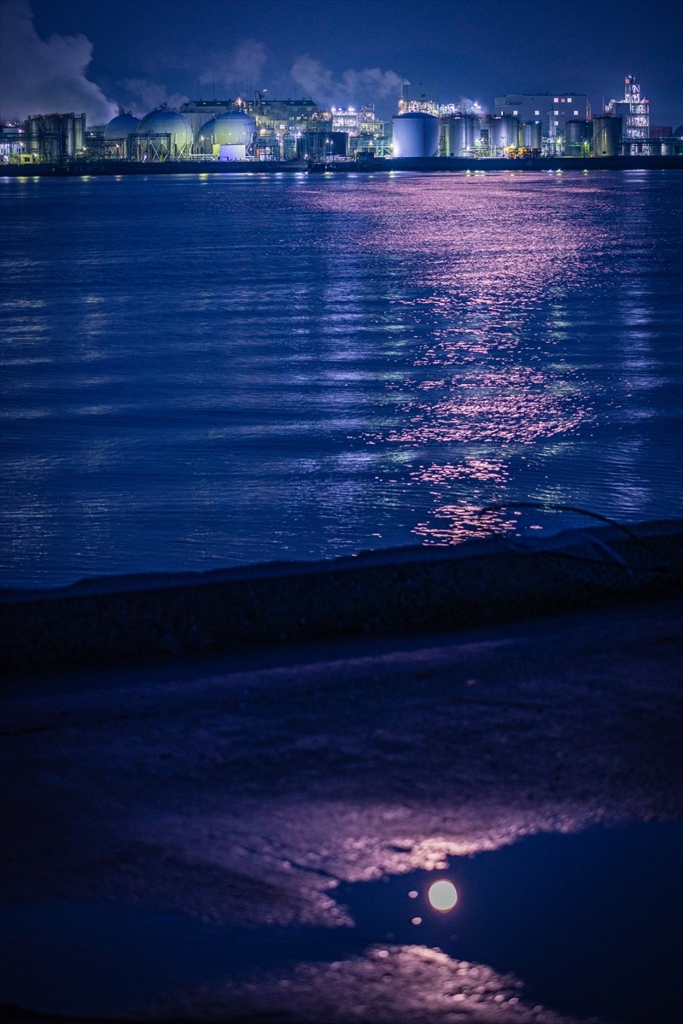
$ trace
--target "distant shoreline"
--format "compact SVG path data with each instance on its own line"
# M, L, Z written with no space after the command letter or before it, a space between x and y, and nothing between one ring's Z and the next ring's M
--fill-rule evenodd
M258 174L307 173L376 173L396 171L441 172L536 171L641 170L683 170L683 156L614 156L610 157L471 158L440 157L388 159L376 158L345 162L309 163L302 162L210 161L167 161L163 162L101 161L76 161L60 164L3 165L0 169L0 177L65 177L179 174L207 175L238 173Z

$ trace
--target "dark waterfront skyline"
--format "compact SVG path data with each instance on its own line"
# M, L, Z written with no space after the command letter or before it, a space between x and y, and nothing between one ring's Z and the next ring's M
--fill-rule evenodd
M90 123L107 121L120 104L143 113L164 101L173 107L188 98L245 95L258 89L280 97L309 96L322 105L374 102L383 117L394 113L403 81L411 98L428 97L444 103L472 99L489 109L495 94L566 90L586 92L595 108L622 94L624 75L635 74L651 104L653 123L676 126L683 121L683 8L673 0L654 0L646 6L633 0L575 0L370 0L252 0L0 0L2 60L1 116L22 117L41 112L84 110Z

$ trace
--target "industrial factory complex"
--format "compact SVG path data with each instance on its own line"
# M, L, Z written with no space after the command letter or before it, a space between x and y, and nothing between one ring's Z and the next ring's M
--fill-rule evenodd
M322 109L311 99L268 100L258 91L253 99L199 100L182 104L178 110L160 107L139 118L123 110L106 125L86 125L85 114L63 113L35 114L22 123L5 124L0 132L0 163L16 169L49 165L57 169L79 164L105 166L174 164L223 165L251 164L338 169L383 162L453 160L482 161L524 160L667 157L683 157L683 128L651 124L649 105L633 76L626 77L623 99L613 100L594 117L585 93L510 94L495 98L488 113L477 104L437 104L426 99L400 98L397 114L387 122L377 118L373 106Z

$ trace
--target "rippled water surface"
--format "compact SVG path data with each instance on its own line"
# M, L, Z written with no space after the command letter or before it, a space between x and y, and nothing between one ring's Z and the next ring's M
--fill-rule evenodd
M478 514L486 505L527 501L574 505L627 522L682 514L683 287L679 268L683 230L683 173L634 171L549 174L236 175L106 179L0 179L2 315L2 516L0 585L54 585L96 574L219 567L275 559L306 559L415 542L446 543L492 531L553 531L580 522L569 513L500 509Z

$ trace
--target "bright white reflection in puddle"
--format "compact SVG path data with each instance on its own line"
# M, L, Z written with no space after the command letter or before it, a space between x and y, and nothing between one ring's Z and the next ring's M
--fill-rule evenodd
M680 1018L679 973L681 824L635 824L608 828L596 826L576 834L537 834L473 857L454 858L447 867L385 875L360 882L338 882L333 891L348 912L344 926L203 922L186 915L123 905L54 903L6 910L0 920L3 961L0 967L0 1001L40 1011L104 1019L246 1021L271 1020L381 1024L440 1024L453 1020L497 1024L572 1024L578 1021L677 1024ZM648 963L657 974L656 990L652 985L652 971L642 969L642 936L646 934ZM648 886L633 886L633 879L645 877ZM439 913L457 906L458 914Z
M457 902L458 896L455 886L448 880L442 879L432 884L429 889L428 894L428 898L430 903L433 908L442 912L446 912L454 908Z

